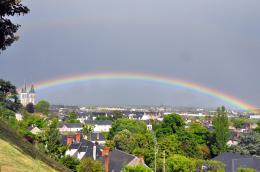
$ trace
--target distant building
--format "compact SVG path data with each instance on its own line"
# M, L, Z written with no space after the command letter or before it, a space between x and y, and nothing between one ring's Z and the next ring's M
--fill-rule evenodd
M74 132L81 131L83 128L81 123L62 123L64 124L60 124L59 129L60 132L63 133L70 132Z
M109 130L112 126L112 121L108 120L85 120L84 123L86 124L93 125L94 127L93 131L96 132L108 132Z
M36 96L35 92L34 87L32 84L29 90L26 85L26 83L23 88L19 91L19 97L22 105L25 106L30 103L35 104L36 102Z
M32 125L27 129L33 134L38 134L42 132L43 131L36 126L37 125Z

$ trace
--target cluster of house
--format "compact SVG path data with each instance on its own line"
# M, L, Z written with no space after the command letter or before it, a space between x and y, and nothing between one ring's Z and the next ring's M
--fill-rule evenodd
M61 140L61 144L69 146L64 155L68 155L76 158L80 160L86 157L92 158L93 160L97 160L101 161L109 172L121 172L124 167L127 166L143 165L146 166L143 157L138 157L127 153L116 149L110 151L109 152L107 147L103 147L102 144L97 144L97 141L93 142L93 140L86 140L83 136L83 135L80 131L72 132L70 131L66 134L62 134ZM95 136L97 138L99 134L100 133L96 133ZM63 129L68 127L65 125L63 125ZM61 131L64 133L64 130Z

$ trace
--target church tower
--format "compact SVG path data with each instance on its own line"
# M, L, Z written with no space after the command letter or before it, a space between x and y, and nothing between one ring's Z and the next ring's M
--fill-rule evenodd
M36 97L35 90L33 85L32 84L30 89L28 89L26 83L19 93L20 100L22 105L25 106L30 103L35 104L36 102Z
M29 92L29 102L34 104L35 105L36 100L36 96L34 88L34 84L33 86L32 84Z

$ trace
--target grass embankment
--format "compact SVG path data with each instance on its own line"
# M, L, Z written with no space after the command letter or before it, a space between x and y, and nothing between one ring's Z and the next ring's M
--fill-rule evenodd
M33 158L28 155L25 154L17 147L8 143L7 141L3 140L0 137L0 171L7 172L25 172L29 171L36 172L34 171L41 172L53 172L57 170L55 170L44 163L42 161L33 159Z
M8 172L8 170L14 172L27 172L34 171L41 172L55 171L68 172L71 171L59 163L47 156L42 152L38 150L31 144L23 139L15 130L11 128L4 122L0 120L0 171Z

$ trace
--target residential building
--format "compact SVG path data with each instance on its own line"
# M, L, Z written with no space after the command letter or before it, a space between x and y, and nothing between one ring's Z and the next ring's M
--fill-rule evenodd
M143 165L147 167L144 161L143 157L138 157L127 153L117 149L112 150L114 151L109 152L108 157L108 162L109 160L108 166L109 172L122 172L122 169L126 166L128 166ZM105 164L105 158L103 157L102 156L99 160L104 164Z
M84 139L82 133L78 132L74 133L76 134L70 133L67 134L69 135L62 135L62 138L61 143L68 146L68 150L66 150L65 155L68 155L76 158L80 160L85 157L89 157L95 160L100 157L101 157L102 153L102 150L100 146L95 144L90 141Z
M81 123L64 123L59 126L59 130L61 133L68 132L75 132L80 131L84 128L83 127Z
M237 153L225 152L214 158L211 160L222 161L225 165L226 163L225 172L236 172L238 168L252 168L258 171L260 170L260 159L256 157L247 155L241 155Z
M85 120L84 123L86 124L93 125L94 127L93 132L98 132L96 133L100 132L98 133L103 132L108 132L109 130L112 126L112 121L108 120Z

